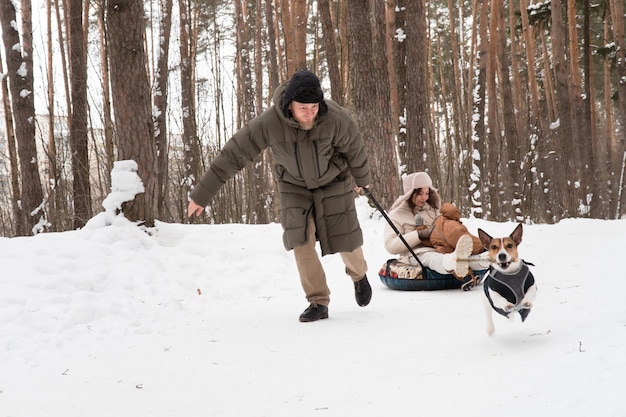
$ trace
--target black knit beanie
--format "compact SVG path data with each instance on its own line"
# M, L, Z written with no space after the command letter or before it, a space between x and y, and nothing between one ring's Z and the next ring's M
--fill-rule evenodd
M288 83L282 100L282 109L286 116L288 113L288 107L292 101L303 103L323 103L324 97L319 80L315 74L307 70L298 70L292 77Z

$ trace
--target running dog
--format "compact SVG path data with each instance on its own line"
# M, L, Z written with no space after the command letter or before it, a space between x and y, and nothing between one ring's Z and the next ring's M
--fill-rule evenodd
M494 311L510 319L512 313L518 312L523 322L531 311L536 295L537 289L534 278L528 267L529 264L525 263L518 255L518 246L522 240L523 229L521 222L508 237L493 238L482 229L478 229L478 234L482 244L489 252L490 267L483 284L486 297L485 302L485 308L487 319L487 334L492 335L495 329L492 315Z

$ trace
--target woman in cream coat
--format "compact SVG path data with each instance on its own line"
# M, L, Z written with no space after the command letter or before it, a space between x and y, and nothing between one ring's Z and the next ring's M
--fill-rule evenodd
M404 239L412 248L424 266L442 274L454 274L461 279L468 274L468 269L484 269L489 265L484 256L471 255L473 248L473 240L470 234L463 235L458 239L454 252L445 254L438 252L434 249L428 239L431 233L435 220L440 214L441 200L437 190L433 188L432 181L429 175L423 171L403 176L403 188L404 194L396 200L389 211L388 216ZM385 249L390 253L398 256L399 261L409 264L418 265L416 260L393 229L387 223L384 233L384 241Z

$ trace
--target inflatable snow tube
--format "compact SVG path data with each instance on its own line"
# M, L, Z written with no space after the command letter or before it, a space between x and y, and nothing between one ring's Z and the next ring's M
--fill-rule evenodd
M453 274L442 274L428 268L423 269L419 266L410 265L399 262L395 259L390 259L379 269L379 277L384 285L393 290L412 291L427 291L453 289L458 289L462 288L463 284L472 279L469 275L462 280L457 279ZM487 270L478 270L473 272L479 283Z

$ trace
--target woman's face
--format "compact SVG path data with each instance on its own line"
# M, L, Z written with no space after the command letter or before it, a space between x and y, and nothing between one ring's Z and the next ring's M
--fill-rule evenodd
M428 186L423 188L414 190L413 194L412 195L412 201L415 207L419 208L423 208L428 200L429 198L429 190Z

